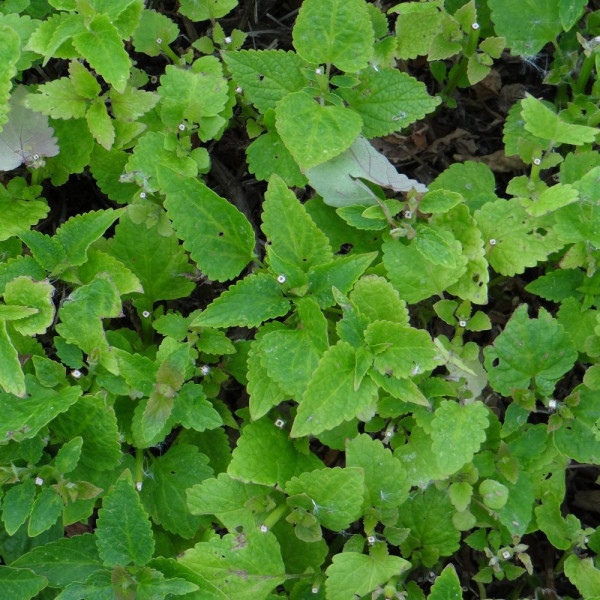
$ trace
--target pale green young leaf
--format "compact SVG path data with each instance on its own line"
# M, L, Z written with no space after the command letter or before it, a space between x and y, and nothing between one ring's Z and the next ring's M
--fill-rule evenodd
M363 179L397 192L406 192L414 189L419 192L426 192L427 188L422 184L399 173L389 160L375 149L363 136L359 136L350 147L340 155L320 165L309 169L306 173L310 184L318 193L328 205L338 207L357 205L374 205L378 203L378 199L372 190L361 181Z
M41 66L45 66L48 61L51 57L66 59L76 58L77 54L71 42L73 36L84 31L85 32L84 21L81 15L73 13L61 12L51 14L47 20L41 22L31 36L26 46L26 50L31 50L45 57Z
M46 578L51 586L55 588L61 588L73 581L86 579L90 575L101 569L102 565L99 559L94 536L90 534L84 534L67 538L63 538L33 549L27 552L11 563L12 566L31 570L38 575Z
M20 255L20 256L7 260L0 265L0 294L2 294L7 283L17 277L25 275L39 281L43 280L46 275L45 270L29 255Z
M368 372L369 377L383 390L393 397L402 401L412 403L430 408L430 403L422 392L412 379L404 378L400 378L382 374L373 369Z
M65 504L60 496L53 487L48 487L43 489L37 496L33 504L28 524L27 531L29 537L36 537L53 526L62 513Z
M418 222L415 226L416 236L412 242L425 259L434 265L438 265L450 269L455 269L457 265L457 256L462 256L462 247L457 245L457 240L450 232L435 228Z
M335 531L340 531L349 526L361 516L364 494L364 478L362 469L353 467L349 468L334 467L336 468L324 468L305 472L287 482L285 490L288 495L306 494L310 498L312 505L312 512L322 526Z
M274 277L263 273L259 273L244 278L232 286L218 298L211 303L191 324L192 327L200 326L223 327L239 326L250 327L255 327L267 320L284 316L290 311L290 303L283 295L281 288Z
M176 128L181 122L188 121L197 123L204 117L215 116L222 112L228 99L227 81L222 77L214 74L196 72L185 70L169 65L161 78L158 93L161 98L160 109L161 120L169 127Z
M0 131L8 119L8 115L9 107L8 103L12 86L12 80L17 72L16 65L18 61L20 53L19 47L21 42L18 34L6 25L0 25L0 36L3 41L0 47Z
M300 401L315 369L318 364L321 353L315 346L306 330L282 330L268 333L260 340L260 359L269 377L279 385L288 398Z
M142 505L138 494L134 488L131 473L126 470L113 487L104 498L103 505L98 514L97 526L95 534L98 551L104 565L111 567L118 565L125 566L132 564L140 566L145 564L151 558L154 548L154 542L149 518Z
M232 460L228 468L228 474L249 483L284 486L291 478L306 471L317 469L322 465L319 459L312 453L304 454L298 450L286 431L282 428L277 427L269 420L264 418L245 426L233 452Z
M80 459L83 442L82 436L77 436L63 445L57 453L55 460L56 467L61 474L65 474L70 472L75 469Z
M285 581L286 575L277 538L270 532L263 533L257 530L251 530L238 534L227 534L221 538L215 537L207 542L201 542L185 552L177 562L210 581L218 590L215 598L226 598L230 600L263 600L279 585Z
M521 114L524 120L525 130L544 140L549 140L556 144L563 144L581 145L593 142L598 134L598 128L569 123L563 120L545 104L530 95L521 101Z
M246 483L233 478L225 473L220 473L217 478L206 479L201 483L190 487L187 491L188 506L192 515L200 515L213 514L228 529L232 531L237 527L241 526L247 531L252 529L257 525L253 512L249 506L250 500L268 496L272 492L272 488L256 484Z
M116 119L125 120L135 120L139 117L148 112L159 102L160 98L156 93L137 89L137 88L128 85L122 94L113 89L110 91L111 107L112 113Z
M600 570L595 567L594 562L592 558L580 558L575 554L570 554L567 558L564 564L564 573L575 586L583 598L589 598L593 600L599 596L600 584Z
M98 362L114 374L118 374L117 360L106 339L102 319L119 317L121 312L121 303L118 290L110 279L98 277L89 284L78 288L71 294L70 301L63 304L59 311L60 323L56 325L56 330L62 338L78 347L88 355L88 361L93 363Z
M225 16L238 5L238 0L181 0L180 5L179 12L186 17L193 21L198 21L213 20Z
M53 286L46 282L37 282L30 278L23 276L14 279L5 286L4 299L7 305L23 305L36 309L36 313L16 321L12 325L20 334L31 336L44 333L53 322L54 312L54 306L51 299L54 292Z
M20 363L18 354L7 332L6 322L3 318L0 322L0 385L7 393L22 397L24 396L26 391L25 382L23 371Z
M0 566L0 587L7 598L14 600L29 600L39 595L37 594L47 587L48 583L44 577L37 575L28 569L21 569L10 566ZM0 30L0 36L4 35Z
M38 309L16 304L10 305L0 304L0 319L7 321L14 321L19 320L38 314Z
M286 52L281 50L241 50L243 51L228 52L223 55L225 62L231 70L234 82L242 89L244 94L256 107L261 113L265 113L269 108L275 108L276 104L288 94L299 91L307 85L302 70L305 64L297 54L290 51Z
M115 133L113 121L108 114L106 105L102 97L98 97L91 102L85 116L90 131L97 142L106 149L109 150L112 148L115 138Z
M57 435L64 440L70 440L77 436L81 436L83 443L79 465L86 468L92 468L98 471L104 471L116 468L122 458L120 442L120 434L114 409L106 406L102 398L90 395L86 395L78 400L73 406L68 405L66 412L58 416L53 422L52 426Z
M49 211L48 205L45 201L37 200L32 200L26 201L13 198L7 193L5 196L0 189L0 241L4 241L13 236L28 230L46 216Z
M560 307L556 315L558 322L564 329L566 333L573 343L578 352L585 353L587 340L598 324L597 318L600 312L596 310L587 309L582 306L581 302L572 297L568 297L561 302Z
M278 103L276 109L276 128L283 142L302 169L308 169L327 161L348 149L358 136L362 127L362 120L356 112L342 106L323 106L309 94L302 91L287 95Z
M315 299L308 297L297 299L296 304L297 312L302 324L301 327L308 335L313 343L315 348L321 353L325 352L329 347L328 338L328 323L321 309Z
M437 462L442 472L447 475L455 474L464 464L469 463L486 438L485 431L488 426L488 409L479 401L461 406L456 401L442 401L436 410L431 426L432 430L431 435L433 440L432 449L437 455Z
M452 517L455 511L445 490L441 491L430 485L425 490L417 492L410 502L404 504L396 526L410 529L410 534L404 543L400 546L403 555L409 555L413 549L419 549L423 563L426 567L432 567L437 561L439 557L452 555L459 547L461 533L453 526Z
M588 4L587 0L559 0L559 17L564 31L569 31L581 17L585 8Z
M144 53L150 56L157 56L161 54L161 48L157 40L162 40L162 42L168 45L177 39L179 32L178 26L170 19L164 15L153 10L143 9L138 25L133 34L133 45L136 51Z
M158 173L170 170L187 178L193 178L197 175L198 167L197 163L189 156L179 156L175 150L167 146L168 139L164 133L150 131L143 134L139 139L132 154L126 164L126 171L129 176L134 178L146 192L156 192L160 189L158 182Z
M399 13L396 20L397 54L398 58L405 59L415 58L420 55L427 55L437 34L442 31L443 21L443 16L438 3L420 3L410 2L395 6L393 10Z
M92 74L81 62L74 60L69 63L69 70L70 80L76 93L81 97L92 100L98 97L102 89L100 85Z
M177 395L175 399L171 416L173 422L181 424L186 428L200 432L217 428L223 424L223 420L210 401L207 400L201 385L188 382L182 388Z
M367 138L381 137L389 134L394 131L399 131L433 111L440 102L440 98L430 96L427 92L425 85L407 74L396 69L370 69L360 74L360 84L354 88L342 89L341 94L351 108L359 114L363 121L363 135Z
M73 37L73 44L77 50L89 63L91 67L119 92L124 92L128 80L131 63L128 55L123 46L120 34L107 15L97 13L87 25L87 31L78 34Z
M149 358L140 354L131 354L119 348L115 348L114 352L117 358L119 369L119 373L134 390L141 392L142 395L149 396L154 388L158 366L156 363Z
M535 508L536 523L541 531L545 534L552 545L557 548L564 551L569 550L571 546L571 542L566 521L561 512L561 503L552 494L544 497L542 504Z
M512 535L521 536L526 532L532 517L533 509L536 497L530 475L525 470L520 470L517 479L515 483L504 481L509 491L508 499L503 508L497 511L499 516L500 521L508 530Z
M62 119L83 118L87 110L89 101L77 92L70 78L64 77L38 86L35 94L28 95L25 103L27 107L34 111L42 113L56 119Z
M513 388L528 388L533 378L534 384L543 388L550 386L550 391L561 377L572 368L577 358L577 353L572 342L562 327L545 309L541 308L537 319L530 319L527 313L528 309L527 305L521 305L513 314L502 333L495 340L493 346L488 346L484 349L485 365L491 387L505 396L510 396Z
M247 390L250 397L249 406L251 418L255 420L259 419L266 414L272 408L288 398L277 382L270 378L261 360L260 341L254 341L248 355L248 364L247 377L248 381Z
M277 175L283 179L288 186L304 187L308 181L301 172L297 164L277 133L270 130L254 140L246 149L246 153L248 165L248 170L258 180L268 181L272 175Z
M356 552L343 552L336 554L326 572L327 577L326 586L328 600L353 600L357 595L365 596L388 581L392 577L400 574L409 569L410 563L402 558L389 555L382 543L382 549L373 550L369 556Z
M365 340L375 355L374 360L374 366L382 374L388 373L400 378L407 378L418 373L434 369L440 362L438 352L427 331L389 321L376 321L369 324L365 333Z
M26 230L19 233L20 239L28 246L32 256L39 265L46 271L51 272L59 272L65 268L68 264L68 260L64 249L59 242L56 236L51 237L43 234L35 230Z
M191 593L197 592L201 587L183 577L178 577L165 579L163 572L147 567L139 569L136 573L136 577L137 583L135 592L137 600L154 600L157 598L161 598L176 596L187 596Z
M577 291L584 281L584 273L579 269L571 268L573 269L559 269L550 271L528 284L524 289L547 300L559 303L572 296L576 300L582 299L583 295Z
M84 582L75 581L69 584L56 596L55 600L79 600L82 598L87 598L91 600L112 600L114 597L114 588L111 576L111 570L104 569L91 574Z
M178 235L184 241L184 246L198 266L210 279L222 281L237 277L252 258L255 241L252 227L245 216L234 206L218 195L197 179L183 178L169 170L161 168L158 172L158 178L161 191L166 194L165 206Z
M546 222L534 217L530 217L517 199L513 198L509 200L500 199L486 204L479 210L475 212L474 216L487 249L487 259L496 272L510 276L521 273L528 267L532 267L546 259L548 255L559 249L564 245L550 229Z
M297 266L306 271L317 265L333 260L333 254L327 238L315 224L295 195L287 186L281 178L275 175L270 180L263 205L262 224L261 228L270 242L274 252L283 260Z
M144 478L141 494L142 501L152 520L168 531L176 534L185 538L193 537L202 524L202 519L189 513L187 507L186 490L208 478L213 475L212 469L208 466L208 458L199 452L196 447L188 444L178 444L170 448L167 453L159 457L151 464L147 478Z
M462 600L463 597L461 583L458 577L455 569L452 564L448 564L437 578L431 588L428 600Z
M77 386L72 386L62 390L60 392L40 386L33 377L28 375L26 379L28 396L20 399L17 403L11 393L0 393L0 410L2 417L0 424L0 439L12 439L19 441L35 437L40 430L61 413L67 411L71 405L77 402L82 393L82 389Z
M378 507L397 507L407 499L410 486L407 479L407 474L401 462L378 440L372 438L366 434L362 434L347 442L346 447L346 467L361 467L364 473L365 487L365 507L373 506Z
M340 341L323 355L300 403L291 433L294 438L309 435L316 435L363 414L371 408L377 393L377 386L369 379L364 379L358 388L354 389L355 361L355 350L348 342Z
M437 463L437 458L432 449L432 438L420 427L415 425L412 429L408 443L395 450L394 455L399 459L406 469L409 483L413 486L417 486L423 489L427 487L432 480L439 480L444 479L444 475Z
M525 56L534 56L549 42L555 41L562 28L559 16L559 6L555 0L529 0L525 2L518 0L489 0L488 3L497 34L506 38L506 44L515 53Z
M345 72L357 72L365 68L373 53L374 34L366 3L362 0L306 0L302 5L293 30L293 44L299 55L308 62L317 64L330 63Z
M21 483L17 483L6 490L2 500L2 519L5 529L9 536L14 535L19 528L24 524L31 512L35 498L36 491L36 487L32 479L27 479Z
M108 251L124 264L128 266L139 279L144 291L144 298L150 303L158 301L186 297L194 288L194 283L184 276L194 270L189 262L186 254L175 235L163 236L159 231L158 224L148 227L144 224L136 224L127 216L123 216L116 228L115 233Z
M464 201L462 195L456 192L439 188L426 193L421 199L419 206L419 211L423 213L445 213Z
M343 293L347 293L376 257L376 252L364 254L355 254L336 257L333 261L317 266L308 273L308 277L310 285L309 291L321 308L327 308L335 303L332 291L333 286Z
M510 156L517 155L526 162L530 164L540 151L545 151L550 149L550 141L537 137L524 128L525 120L522 114L522 109L521 100L514 103L508 112L503 128L503 141L505 145L505 152L506 156Z

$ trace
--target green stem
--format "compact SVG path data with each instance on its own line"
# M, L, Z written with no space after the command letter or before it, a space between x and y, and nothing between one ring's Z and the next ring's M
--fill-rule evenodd
M163 41L160 45L161 50L168 56L175 65L179 65L181 64L181 60L168 45L164 42Z
M457 64L451 69L449 79L441 94L444 99L448 99L457 87L459 81L466 71L470 57L476 52L479 38L479 32L480 28L478 24L474 23L471 27L466 44L463 51L463 56L459 63Z
M280 504L267 516L263 522L263 525L267 527L269 531L281 518L285 516L290 512L290 507L286 504Z
M143 480L143 466L144 452L141 448L136 448L135 465L135 479L136 489L142 484Z
M593 69L595 64L595 52L591 52L585 59L582 66L580 70L579 76L573 86L573 95L584 93Z

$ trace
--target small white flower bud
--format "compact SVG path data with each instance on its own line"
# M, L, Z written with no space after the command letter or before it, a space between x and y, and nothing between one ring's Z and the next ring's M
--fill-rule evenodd
M548 403L549 408L550 410L554 410L556 409L557 403L555 399L550 399Z
M145 199L147 195L146 196L146 192L141 192L140 194L140 198Z
M367 537L367 540L370 545L373 545L376 541L376 537L372 535Z
M323 71L321 67L319 67L315 69L315 74L318 75L322 75Z
M497 240L493 238L489 240L489 244L492 246L495 246L497 242Z
M71 374L73 378L77 379L81 378L82 374L79 370L76 369L72 371Z
M139 481L137 482L136 483L136 488L138 492L141 492L143 486L143 482Z
M261 533L267 533L268 531L268 527L264 524L260 526L260 529Z
M150 312L146 310L142 312L142 315L144 318L148 318L150 316Z
M460 320L459 322L459 326L463 328L466 327L467 323L467 321L465 320Z
M185 131L186 127L184 123L180 123L178 126L179 131Z
M408 210L407 209L404 213L404 217L407 219L411 219L412 217L412 211Z
M277 282L281 284L285 283L286 279L285 275L281 274L277 276Z
M200 369L201 374L204 376L208 375L210 372L210 366L206 365L203 365Z
M162 38L158 37L156 39L156 43L159 45L161 45L163 42Z
M319 592L319 588L315 587L311 588L311 590L312 594L317 594Z
M232 42L232 38L230 36L226 36L228 37L225 37L224 42L227 44L231 44Z
M539 166L541 164L541 160L540 158L537 158L533 159L533 164L537 166Z
M40 159L40 155L36 153L32 155L32 159L35 161L39 160Z
M234 90L239 94L242 94L243 90L243 88L239 86Z
M38 477L35 478L35 484L39 486L42 486L44 483L44 479L38 476Z
M508 560L511 556L510 552L507 550L506 550L502 552L502 557L506 560Z
M472 24L471 27L474 30L478 30L480 27L480 25L476 22Z
M275 426L281 429L285 426L285 422L284 420L279 418L274 422Z

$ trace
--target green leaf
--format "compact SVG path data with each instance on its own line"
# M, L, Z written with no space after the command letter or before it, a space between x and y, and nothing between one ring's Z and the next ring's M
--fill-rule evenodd
M274 277L263 273L259 273L245 278L233 285L218 298L211 303L201 314L192 321L191 326L229 327L233 326L256 327L266 320L284 316L290 311L289 301L283 297L281 288Z
M308 496L311 502L311 510L314 515L323 526L334 531L340 531L348 527L361 516L363 503L364 481L362 468L344 468L336 467L319 469L304 473L288 481L284 491L290 496L304 494Z
M463 599L461 584L453 564L448 564L437 578L431 588L428 600L461 600Z
M86 113L86 120L91 133L98 143L108 150L112 148L115 138L115 132L113 122L108 114L106 105L103 98L96 98L90 105Z
M22 276L14 279L5 285L4 298L7 305L24 305L35 309L35 314L20 319L12 323L13 328L23 335L33 336L37 334L44 334L53 321L54 315L54 306L51 299L54 293L54 287L48 282L37 282L28 277Z
M255 341L252 345L248 355L248 364L247 377L248 381L247 390L250 397L249 407L251 418L256 421L266 414L273 407L286 400L287 396L278 383L270 378L261 360L260 345L260 341Z
M111 280L99 277L86 286L79 287L71 294L70 301L63 304L59 311L60 323L56 326L56 330L62 338L80 348L87 354L89 363L99 363L112 373L118 374L116 358L112 353L105 336L102 319L119 317L121 310L121 303L118 291Z
M6 597L12 600L29 600L37 596L40 591L47 587L47 580L43 577L37 575L28 569L21 569L5 566L0 566L0 586ZM0 29L0 37L5 35Z
M506 396L510 396L513 388L528 388L533 378L535 385L551 393L556 382L571 369L577 358L577 353L571 341L557 321L550 316L545 309L540 308L538 319L529 319L527 305L521 305L513 314L501 335L496 338L493 346L488 346L484 349L485 367L488 373L490 385L497 391Z
M542 102L530 95L521 101L522 109L521 113L525 123L524 128L534 135L545 140L550 140L555 144L563 144L581 145L593 142L598 134L597 128L567 123Z
M374 205L378 203L377 197L372 190L360 180L365 180L397 192L406 192L414 189L419 192L426 192L427 188L422 184L397 172L395 168L385 156L377 151L364 137L359 136L349 149L332 159L308 170L306 174L310 184L323 198L324 202L331 206L342 207L358 205Z
M150 56L159 56L162 52L160 44L157 43L157 39L168 45L177 39L179 32L177 25L170 19L164 15L153 10L143 9L138 25L133 34L133 44L136 51L144 53Z
M12 80L17 72L16 65L20 55L20 36L11 28L3 24L0 27L0 36L3 41L0 51L0 131L8 119L7 115L9 110L8 102L12 86Z
M433 440L432 449L437 455L439 467L444 474L451 475L457 472L462 466L471 461L474 455L480 448L486 437L485 431L488 426L488 410L483 403L477 401L470 404L461 405L454 401L444 400L436 410L431 426L432 430L431 435Z
M49 208L46 202L35 200L26 201L13 198L8 194L4 195L3 191L0 187L0 241L4 241L15 235L28 230L39 221L44 218L49 211Z
M186 538L191 538L196 534L202 523L202 519L189 513L187 506L186 490L212 476L212 470L208 465L208 458L199 452L196 447L188 444L178 444L170 448L167 453L155 460L150 467L148 477L144 479L141 494L142 502L154 522L159 524L168 531Z
M192 272L193 268L188 259L176 236L172 234L167 236L161 235L160 224L147 225L134 223L129 216L123 216L116 228L112 243L109 247L110 252L133 272L139 279L143 287L145 300L151 304L159 300L167 300L188 296L194 288L194 283L185 278L185 274Z
M397 52L398 58L409 59L428 54L435 38L442 29L444 17L437 2L423 4L413 2L396 5L392 10L398 13L395 27L398 47Z
M544 221L529 216L516 198L508 200L500 199L486 204L479 210L474 215L486 245L488 261L495 271L501 274L511 276L522 272L528 267L532 267L545 260L549 254L563 246Z
M167 126L175 129L180 124L186 121L196 123L201 122L201 118L215 116L222 112L228 99L227 81L222 77L211 73L197 73L190 70L184 70L169 64L160 80L161 85L158 89L158 93L161 97L160 110L161 119Z
M61 496L52 488L44 488L35 499L30 516L27 530L29 537L35 537L52 527L62 513L64 506Z
M112 89L110 95L112 113L114 114L115 118L123 121L134 120L150 111L160 100L159 95L153 92L149 92L132 87L128 85L124 92L120 93Z
M527 531L532 515L535 498L535 494L530 475L523 471L520 471L516 483L505 482L509 490L509 494L507 502L503 508L498 511L500 521L509 531L512 535L521 536Z
M289 190L283 180L277 176L273 176L270 181L263 205L262 224L261 228L271 243L271 248L281 259L306 271L315 266L333 260L333 254L327 238L315 224L295 195L293 191Z
M82 436L77 436L63 445L57 453L55 460L56 467L61 474L65 474L74 470L80 460L83 441Z
M27 479L22 483L18 483L9 488L4 495L2 501L2 520L9 536L14 535L27 519L31 512L35 498L36 488L33 479Z
M388 555L387 550L382 543L383 551L373 550L369 556L355 552L344 552L336 554L333 558L332 564L327 568L327 573L326 587L328 600L353 600L357 595L364 596L379 586L384 584L392 577L409 569L410 563L402 558Z
M394 457L389 449L385 448L381 442L372 438L366 434L362 434L347 442L346 447L346 467L361 467L364 473L365 487L365 507L371 506L396 507L403 503L408 497L409 485L406 472L400 461Z
M560 302L572 296L575 300L582 298L581 293L576 291L584 281L584 273L579 269L558 269L549 272L544 275L537 278L526 286L525 290L548 300L556 302Z
M585 8L587 5L587 0L559 0L559 14L562 26L565 31L569 31L581 17Z
M26 48L44 56L42 64L43 68L51 57L66 59L76 58L77 54L71 42L73 36L85 31L84 24L84 20L81 15L73 13L61 12L50 14L47 20L41 22L31 36L26 47Z
M24 375L19 359L18 353L13 344L7 332L6 322L3 318L0 322L0 385L7 393L22 397L25 396L26 389Z
M308 62L317 64L330 63L347 72L357 72L365 68L373 53L374 35L366 3L362 0L306 0L302 5L293 30L293 43L299 55Z
M380 373L393 375L399 378L406 378L421 372L433 370L440 362L437 349L433 343L428 332L390 321L376 321L369 324L365 333L365 340L375 355L374 360L374 366Z
M184 241L184 245L198 266L210 279L222 281L236 277L252 258L255 241L252 227L244 215L234 206L211 190L197 179L183 178L166 169L160 169L158 173L159 185L166 195L165 206L179 237Z
M554 0L528 0L524 2L517 0L488 0L488 4L497 34L506 38L506 44L515 53L525 56L535 56L548 42L555 41L557 36L562 31L558 3Z
M66 410L79 399L82 392L79 387L74 386L64 389L59 392L39 385L31 376L26 376L27 397L22 398L17 402L12 394L0 393L0 413L2 417L0 424L0 439L13 439L17 441L33 438L46 425L58 415Z
M275 108L276 104L288 94L299 91L306 86L306 81L302 71L305 62L295 53L290 51L286 52L281 50L245 50L224 53L223 58L230 69L235 83L243 89L243 93L256 107L261 113L265 113L269 108Z
M249 507L252 501L266 496L272 492L272 488L255 484L250 484L234 479L225 473L220 473L218 478L206 479L201 484L195 485L187 490L188 505L192 515L214 514L226 528L232 531L237 527L241 526L247 531L252 530L256 525L253 511Z
M292 437L299 437L312 434L312 436L331 429L343 422L365 414L370 408L376 396L377 386L369 379L364 379L356 391L354 386L355 366L355 351L349 343L340 341L323 355L300 403L291 433Z
M234 450L232 460L228 468L228 474L249 483L255 483L269 485L277 484L281 487L294 476L318 468L321 464L317 457L311 453L303 454L295 446L286 431L277 427L267 419L262 419L245 426Z
M222 418L213 406L211 402L207 400L201 385L188 382L182 388L176 396L171 416L173 421L182 425L186 428L200 432L216 428L223 424Z
M208 542L201 542L185 552L178 562L189 569L207 579L219 590L218 598L227 598L231 600L263 600L279 585L285 581L285 570L277 540L271 532L264 533L251 530L240 534L228 534L220 538L216 537Z
M96 14L87 25L87 31L78 34L73 37L73 45L86 59L92 68L119 92L123 92L127 84L131 65L129 57L123 46L120 35L108 16L104 14Z
M450 269L454 269L457 265L457 261L456 257L458 248L456 244L456 239L449 232L426 225L418 222L415 227L416 235L413 242L416 248L423 256L427 260L433 264L438 265ZM458 255L463 254L459 250Z
M225 16L238 5L238 0L181 0L180 5L179 12L193 21L213 20Z
M353 88L341 90L341 94L351 108L360 115L363 121L363 135L367 138L380 137L402 129L433 111L440 102L439 98L430 96L427 92L425 85L407 74L396 69L370 69L360 74L360 84Z
M361 131L362 121L357 113L342 106L322 106L311 96L302 91L287 95L276 106L276 128L283 142L302 169L309 169L340 154L350 147Z
M592 558L580 558L574 554L569 555L564 564L564 573L575 586L583 598L588 598L593 599L598 597L598 592L600 589L600 571L595 566Z
M98 514L97 527L95 535L99 554L105 566L113 567L117 565L125 566L130 564L143 565L151 558L154 548L154 542L149 519L134 488L130 471L125 471L103 500L103 505Z
M102 569L102 565L99 559L94 536L90 534L84 534L60 539L29 551L11 563L11 566L32 570L36 574L46 578L50 586L57 588L61 588L76 580L84 580L90 575Z

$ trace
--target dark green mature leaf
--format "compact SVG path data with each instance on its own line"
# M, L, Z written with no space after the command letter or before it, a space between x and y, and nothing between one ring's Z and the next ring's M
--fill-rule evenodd
M10 564L11 566L30 569L35 573L46 578L50 586L60 588L72 582L85 580L89 575L103 568L95 543L95 537L90 534L83 534L68 538L64 538L36 548L24 554Z
M1 318L0 323L0 386L8 393L17 396L24 396L26 392L24 374L19 360L18 353L11 340L8 334L5 320Z
M272 408L287 399L285 392L277 382L269 377L266 369L261 360L260 341L254 341L248 354L247 369L247 390L250 397L250 402L249 407L251 418L256 421L266 414Z
M35 537L52 527L63 512L64 503L61 497L54 488L48 487L43 489L37 496L33 504L28 524L27 531L29 537Z
M370 323L377 321L388 321L408 326L408 312L405 303L387 279L383 277L372 275L366 275L357 281L349 297L350 303L356 311L366 317Z
M130 471L125 471L113 488L104 498L103 506L98 515L96 534L98 551L103 562L106 566L113 567L117 565L125 566L130 564L143 565L152 557L154 546L150 522L133 485Z
M244 215L234 206L218 195L197 179L183 178L165 168L159 168L158 173L159 186L166 195L165 206L178 235L183 241L186 248L198 266L210 279L222 281L237 277L252 258L255 241L252 227Z
M225 62L230 68L235 83L242 88L245 96L263 113L270 108L275 108L277 102L289 94L300 90L307 84L302 71L304 63L296 53L277 50L242 50L244 51L228 52L223 55Z
M262 533L256 529L239 534L228 534L221 538L217 537L208 542L202 542L187 551L178 560L181 564L209 580L221 593L220 597L232 600L263 600L273 590L285 580L285 570L277 540L271 532Z
M263 273L251 275L233 285L218 298L214 301L191 323L192 327L201 326L222 327L237 326L254 327L260 325L263 321L283 316L289 311L290 307L289 301L284 298L280 285L274 277Z
M202 519L188 513L186 491L193 486L212 476L212 470L208 465L208 458L199 452L195 446L184 444L180 444L170 448L168 452L154 461L150 467L148 477L143 483L141 498L153 521L161 525L166 530L186 538L193 537L202 523Z
M136 29L133 35L133 43L134 47L137 52L142 52L150 56L157 56L162 53L161 46L156 40L160 40L167 45L175 41L179 34L179 30L176 24L170 19L161 13L151 10L144 9L141 14L140 20Z
M2 500L2 520L7 533L11 536L15 534L28 517L31 511L35 498L36 488L33 479L28 479L20 483L18 483L9 488L5 493Z
M541 308L538 319L530 319L527 314L528 309L527 305L522 305L513 314L501 335L496 338L493 346L489 346L484 349L485 363L491 386L496 390L506 396L510 396L512 388L528 388L532 379L537 386L550 393L558 379L572 368L578 355L572 342L557 321L550 316L545 309Z
M321 466L319 459L311 453L305 454L298 450L286 431L277 427L267 419L263 418L244 427L233 454L232 460L228 468L228 473L232 476L248 482L269 485L277 484L282 487L294 476Z
M343 71L357 72L365 68L373 52L373 30L366 3L362 0L306 0L302 5L293 30L293 43L299 55L308 62L317 64L331 63Z
M367 416L373 410L372 406L377 394L377 387L371 379L363 379L361 384L355 389L355 375L356 351L348 342L340 341L323 355L300 403L291 433L293 437L319 434L356 417Z
M5 566L0 566L0 588L5 597L14 600L29 600L37 596L37 594L47 586L47 581L45 578L35 574L30 569L21 569Z

